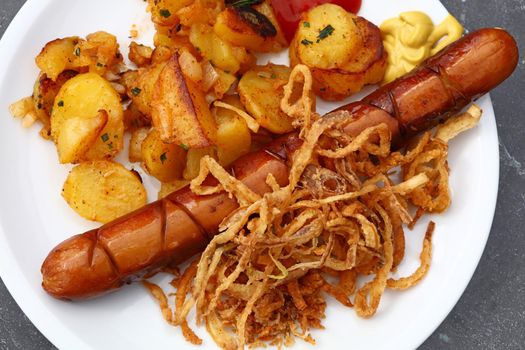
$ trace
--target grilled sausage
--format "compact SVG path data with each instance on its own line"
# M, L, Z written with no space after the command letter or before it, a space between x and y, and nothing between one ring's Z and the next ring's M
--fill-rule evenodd
M43 288L54 297L65 299L78 299L96 296L120 287L125 283L168 264L181 262L202 250L216 232L221 221L237 207L237 203L226 194L217 194L209 196L197 196L187 187L98 229L73 237L53 249L42 265ZM517 65L518 51L514 39L502 29L483 29L464 37L424 63L420 68L397 80L384 86L361 101L339 108L348 111L355 120L344 129L349 135L355 135L368 127L386 122L398 144L414 133L428 129L443 119L467 105L473 99L489 91L507 78ZM288 173L287 161L302 142L294 133L272 142L266 149L244 156L233 164L233 173L253 191L262 194L270 190L265 182L266 176L271 172L280 185L286 185ZM208 179L211 185L216 179Z
M485 28L467 35L460 39L429 59L412 72L382 87L360 101L340 108L338 110L349 110L358 120L347 127L347 133L356 134L376 123L385 122L390 126L394 143L397 144L419 132L430 128L462 109L473 100L490 91L511 75L517 65L519 56L516 42L510 34L503 29Z

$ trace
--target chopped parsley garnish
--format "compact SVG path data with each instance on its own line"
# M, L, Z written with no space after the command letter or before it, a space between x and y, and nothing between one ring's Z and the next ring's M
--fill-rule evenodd
M180 145L181 149L182 148L186 151L190 150L188 149L190 148L186 145L182 143Z
M331 25L328 25L320 31L318 37L317 35L318 42L326 38L331 35L332 35L335 30Z
M274 73L271 74L271 79L276 79L277 77L278 76Z
M102 135L101 138L103 142L107 142L109 139L109 135L106 133Z
M303 39L301 42L301 44L306 45L304 46L312 45L313 43L313 42L307 39Z
M160 159L162 163L163 165L164 163L167 159L167 157L166 153L162 153L164 154L161 154Z
M161 9L159 12L161 16L165 18L169 18L171 16L171 12L167 9Z
M77 56L81 56L80 55L81 52L80 47L77 47L75 51L75 55Z
M57 103L57 104L59 107L63 107L64 105L64 100L63 102L62 100Z
M134 96L138 96L141 92L142 90L140 88L136 87L134 87L131 91Z
M303 22L303 26L307 28L311 27L310 26L310 23L308 22Z

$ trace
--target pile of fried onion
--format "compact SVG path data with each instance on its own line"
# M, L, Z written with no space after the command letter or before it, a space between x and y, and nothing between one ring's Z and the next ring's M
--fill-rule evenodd
M359 316L366 318L375 315L385 289L402 290L415 285L425 276L430 267L434 224L430 221L423 242L419 268L409 276L395 280L389 276L403 260L405 246L404 223L411 229L422 214L445 211L450 204L448 183L447 142L459 133L476 125L482 112L475 104L465 113L450 119L432 134L428 132L411 141L403 152L391 152L391 136L388 127L383 124L366 129L355 138L340 132L353 118L347 111L332 113L322 118L311 110L310 92L312 79L307 67L297 65L292 73L280 108L294 120L304 144L295 152L290 170L288 187L280 187L270 174L266 181L272 191L261 197L227 172L211 157L202 158L199 176L190 185L196 194L210 194L226 190L241 206L221 223L220 230L201 255L170 283L175 287L175 310L171 309L165 292L155 284L145 281L145 285L159 302L165 319L172 325L180 326L187 340L197 345L202 342L187 324L189 311L196 310L197 325L204 323L218 346L225 349L242 349L246 346L291 345L297 337L311 343L316 343L309 333L312 328L322 328L327 296L331 296L347 307L353 307ZM219 185L211 188L203 185L204 179L210 174L219 180ZM302 89L301 97L292 104L290 97L299 84Z

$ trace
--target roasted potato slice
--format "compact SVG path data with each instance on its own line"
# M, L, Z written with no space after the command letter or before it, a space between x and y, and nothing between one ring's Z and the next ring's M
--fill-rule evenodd
M325 4L316 7L304 14L295 37L295 41L299 43L297 50L297 55L301 61L310 66L325 69L331 69L343 67L359 48L361 43L357 28L350 13L341 7L333 4Z
M213 65L229 73L234 74L240 70L241 66L241 61L238 59L239 53L235 53L232 45L221 38L214 32L212 27L204 24L197 23L192 26L190 32L190 41L201 54L205 58L209 60ZM242 47L236 50L245 51Z
M152 99L152 118L153 126L159 131L160 137L164 142L171 143L184 144L191 148L207 147L215 144L217 130L215 122L203 93L195 83L183 76L179 63L178 55L174 55L161 72L154 88Z
M272 9L266 2L261 4L253 7L246 6L236 7L229 7L222 11L217 18L214 28L215 33L221 38L238 47L243 47L256 52L278 52L288 45L280 31Z
M217 155L219 162L222 166L227 166L241 156L250 152L251 146L251 133L243 118L239 116L233 111L222 108L214 107L214 113L218 128L217 135ZM243 108L238 96L230 95L225 97L222 101L238 108Z
M182 174L186 161L186 152L180 145L173 143L169 144L162 141L158 131L153 128L141 144L141 151L143 164L146 171L153 176L162 182L168 182L182 178Z
M38 118L42 123L47 131L50 131L50 118L53 107L54 101L60 89L65 83L67 81L77 75L77 72L70 70L66 70L58 75L58 76L55 80L49 79L45 73L40 74L35 83L33 91L33 97L35 109Z
M99 31L88 35L85 40L77 37L69 37L61 39L57 39L46 44L40 53L36 58L37 65L44 74L50 79L55 81L60 74L67 70L73 70L82 73L88 72L93 72L102 76L113 69L117 64L121 63L123 58L119 51L119 46L115 36L105 32Z
M147 195L140 178L136 173L128 170L118 163L107 161L93 161L81 163L72 169L63 187L62 195L73 210L86 219L106 223L124 215L145 205L147 200Z
M80 39L77 37L67 37L69 38L57 39L46 44L45 46L36 58L36 63L38 67L47 77L53 81L55 81L59 75L59 74L68 69L74 68L75 55L74 54L75 48Z
M123 116L123 111L119 95L107 81L95 73L80 74L69 80L63 85L55 99L51 119L51 134L55 142L58 142L64 123L69 119L75 118L86 119L93 118L101 110L107 111L108 116L108 120L100 135L84 154L83 159L87 160L106 159L115 156L123 147L123 135L124 131Z
M210 146L212 147L199 148L189 149L187 154L186 165L183 174L183 178L188 181L193 179L198 176L200 168L200 159L207 155L217 159L217 151L216 147Z
M98 138L108 121L108 113L102 109L97 115L91 118L74 117L64 120L56 143L60 163L64 164L69 163L76 163L82 160L85 154Z
M261 126L277 134L283 134L293 130L292 121L280 108L280 102L284 95L283 87L288 81L291 70L288 66L269 64L265 66L259 66L245 73L239 82L238 89L242 103L246 109L257 121Z
M296 35L290 46L290 61L292 66L299 64L305 64L310 68L314 80L313 89L316 95L328 100L339 100L349 96L361 90L365 85L377 83L381 81L385 73L387 65L387 55L382 42L380 30L373 24L365 19L348 14L352 17L357 26L359 39L355 39L356 42L360 42L359 49L355 50L351 56L348 56L348 60L341 68L326 69L310 64L302 60L299 51L314 48L315 44L309 45L305 45L299 41L300 37Z

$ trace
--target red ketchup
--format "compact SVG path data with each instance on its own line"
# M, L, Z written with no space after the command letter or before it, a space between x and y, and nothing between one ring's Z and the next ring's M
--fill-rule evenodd
M353 13L357 13L361 6L361 0L271 0L271 4L273 8L281 28L288 42L292 40L298 27L299 22L303 13L319 5L326 3L330 3L338 5Z

